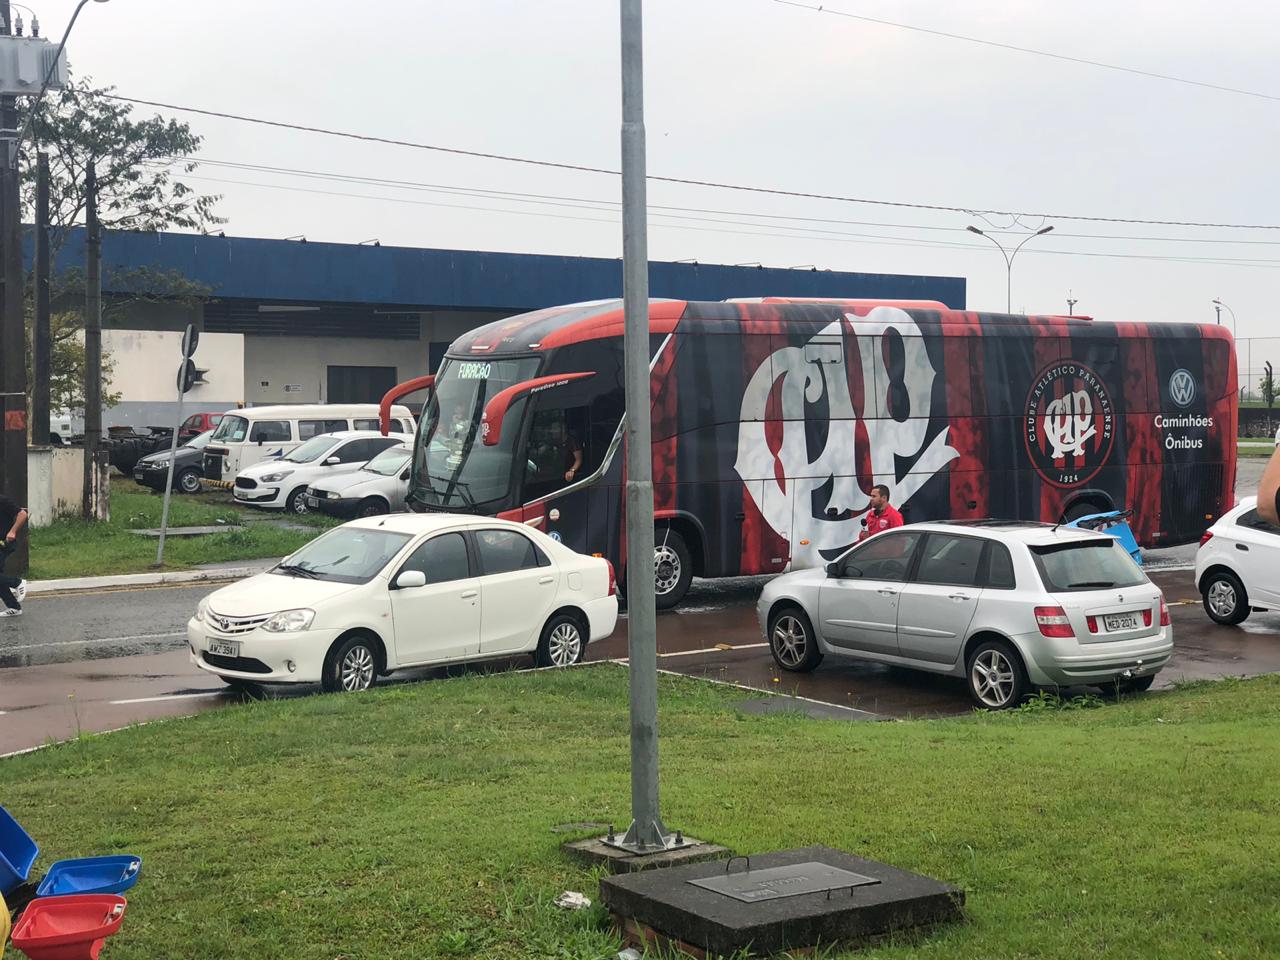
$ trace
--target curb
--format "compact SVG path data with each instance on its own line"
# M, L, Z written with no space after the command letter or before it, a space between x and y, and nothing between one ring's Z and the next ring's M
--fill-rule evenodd
M270 560L251 565L212 569L61 579L29 582L27 596L63 593L88 592L123 588L193 584L240 579L263 572L278 561Z

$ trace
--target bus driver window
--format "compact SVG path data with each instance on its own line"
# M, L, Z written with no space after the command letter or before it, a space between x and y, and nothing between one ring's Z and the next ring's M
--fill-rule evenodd
M589 459L585 440L589 439L587 409L583 407L541 409L536 411L530 426L523 496L525 502L538 499L584 478L598 465L599 456Z

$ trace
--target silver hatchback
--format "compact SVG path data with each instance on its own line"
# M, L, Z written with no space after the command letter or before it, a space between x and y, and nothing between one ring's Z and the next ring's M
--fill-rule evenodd
M1172 630L1164 596L1114 539L1104 534L1038 523L985 521L916 524L878 535L852 548L825 568L787 573L765 585L756 610L776 663L787 671L808 672L828 654L844 655L965 678L974 702L985 709L1002 709L1019 703L1033 687L1094 685L1129 693L1148 689L1172 653Z

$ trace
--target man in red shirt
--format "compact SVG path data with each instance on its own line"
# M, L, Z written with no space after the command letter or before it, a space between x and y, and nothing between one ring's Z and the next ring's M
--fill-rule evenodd
M878 484L872 488L870 500L871 509L862 519L864 529L859 538L860 542L880 532L902 526L904 522L900 513L889 502L890 491L886 485Z

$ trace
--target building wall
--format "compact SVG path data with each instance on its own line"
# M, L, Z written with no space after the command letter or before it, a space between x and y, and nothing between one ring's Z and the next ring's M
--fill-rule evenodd
M131 426L139 430L151 425L174 425L177 415L176 377L181 355L181 334L175 330L138 330L113 328L103 330L103 348L114 366L106 391L121 394L121 403L105 409L103 423L107 426ZM245 397L245 338L238 334L202 334L194 359L197 369L205 370L204 379L208 382L196 384L184 397L184 416L197 412L219 412L235 408Z

